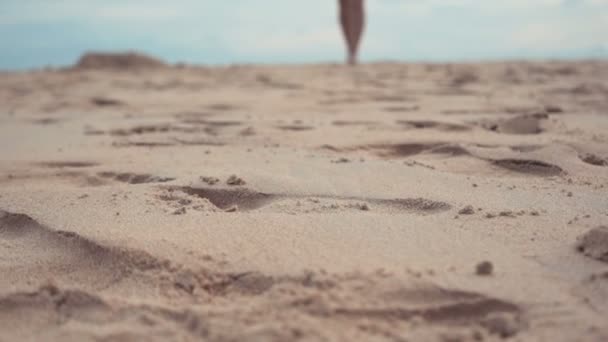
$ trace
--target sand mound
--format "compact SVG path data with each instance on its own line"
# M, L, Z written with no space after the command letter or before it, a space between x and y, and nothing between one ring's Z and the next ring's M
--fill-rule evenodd
M543 122L548 119L548 115L543 113L529 115L527 114L514 117L507 120L500 120L482 124L483 127L489 130L504 134L527 135L539 134L544 131L542 126Z
M149 68L162 68L167 67L167 64L160 60L150 56L135 52L119 53L107 53L91 52L83 55L74 67L76 69L110 69L123 70Z
M164 266L163 262L142 251L123 250L102 245L72 232L51 229L42 225L27 215L11 213L0 210L0 238L4 240L7 245L23 251L19 256L21 268L25 275L44 275L51 276L58 282L64 281L68 283L78 282L81 286L97 289L116 284L134 273L160 269Z
M586 256L606 262L608 262L608 226L601 226L593 229L581 236L578 243L578 249Z

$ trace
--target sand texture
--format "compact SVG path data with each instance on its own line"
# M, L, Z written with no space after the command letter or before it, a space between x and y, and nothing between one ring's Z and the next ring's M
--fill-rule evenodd
M174 66L136 54L127 56L91 55L69 69L0 73L0 341L496 341L608 341L608 105L608 62L509 62L478 64L416 64L380 63L351 68L338 65L196 67Z

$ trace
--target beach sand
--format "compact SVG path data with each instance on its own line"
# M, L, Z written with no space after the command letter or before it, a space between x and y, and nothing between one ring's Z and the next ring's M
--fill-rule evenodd
M353 68L337 65L196 67L135 60L90 59L71 69L0 73L0 341L165 341L169 340L252 341L490 341L508 338L517 341L608 341L608 227L608 180L608 62L504 62L477 64L422 64L376 63Z

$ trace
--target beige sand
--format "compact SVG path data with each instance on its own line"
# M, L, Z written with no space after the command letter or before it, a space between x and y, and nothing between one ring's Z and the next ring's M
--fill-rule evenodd
M169 67L150 59L141 67L129 60L114 65L102 57L72 69L0 74L0 341L130 341L135 340L302 341L454 341L511 339L518 341L608 341L608 240L603 227L581 238L586 231L608 224L608 62L499 63L459 65L373 64L354 69L336 65L293 66Z

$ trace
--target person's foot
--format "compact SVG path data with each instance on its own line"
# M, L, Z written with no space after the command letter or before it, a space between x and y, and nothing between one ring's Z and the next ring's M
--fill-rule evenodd
M352 55L349 55L347 60L347 64L353 66L357 64L357 60L356 56Z

